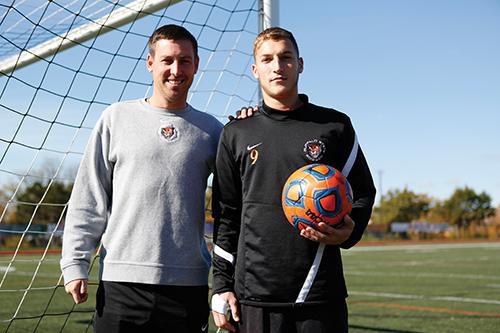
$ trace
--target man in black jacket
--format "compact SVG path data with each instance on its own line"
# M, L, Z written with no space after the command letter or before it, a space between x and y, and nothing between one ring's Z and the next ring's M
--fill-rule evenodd
M219 327L243 333L277 332L348 332L346 299L347 295L342 266L340 248L350 248L359 241L370 217L375 195L375 189L369 169L348 116L340 112L309 103L307 95L298 94L298 78L303 69L303 60L299 55L297 44L292 34L282 28L270 28L259 34L254 43L254 63L251 70L261 85L263 100L261 112L245 121L231 122L223 129L218 149L214 187L216 195L212 307L215 323ZM344 224L337 229L320 222L318 231L309 227L299 232L288 223L281 208L281 194L284 183L290 174L299 168L310 163L324 163L341 170L350 182L354 195L352 213L344 218ZM225 318L229 307L233 320Z

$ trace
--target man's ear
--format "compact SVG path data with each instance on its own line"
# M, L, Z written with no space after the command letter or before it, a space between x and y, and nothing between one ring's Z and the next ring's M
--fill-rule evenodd
M303 72L304 64L303 58L301 57L300 56L298 60L299 64L298 72L301 73Z
M252 64L251 67L252 73L256 80L257 79L258 81L259 77L257 72L257 68L256 64Z
M195 68L195 69L194 73L196 74L198 70L199 62L199 56L195 56L194 62Z
M152 68L153 62L154 61L153 57L149 52L146 59L147 70L150 72L152 72Z

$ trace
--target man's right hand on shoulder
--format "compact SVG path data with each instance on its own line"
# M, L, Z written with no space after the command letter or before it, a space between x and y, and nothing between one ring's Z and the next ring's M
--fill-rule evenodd
M232 292L226 292L221 294L217 294L212 297L212 312L215 323L217 327L228 330L232 332L236 332L235 324L228 320L227 313L227 304L230 306L231 315L235 322L239 322L239 313L237 301L235 294Z
M229 115L228 118L230 121L235 119L239 119L237 120L248 118L253 116L254 114L255 113L260 112L259 106L257 105L253 107L252 106L244 107L243 107L239 110L236 112L236 116Z
M65 285L65 291L72 296L75 303L76 304L85 303L83 302L87 301L88 295L88 281L85 279L79 279L71 281Z

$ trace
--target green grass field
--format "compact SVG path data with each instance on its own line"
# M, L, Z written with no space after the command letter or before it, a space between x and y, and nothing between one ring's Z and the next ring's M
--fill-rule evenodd
M349 293L350 324L351 332L399 332L404 333L437 332L500 332L500 243L483 243L481 244L459 244L359 247L343 253L345 270Z
M346 278L350 295L348 300L350 314L349 319L350 332L357 333L380 332L405 333L421 333L425 332L452 333L468 332L495 333L500 332L500 243L474 243L469 244L358 246L343 253ZM0 332L18 333L23 332L93 332L90 324L94 302L93 296L85 305L73 307L71 299L58 284L59 276L58 255L49 255L40 266L37 276L32 283L33 273L37 268L41 256L31 255L18 256L0 289ZM0 256L0 279L3 275L12 256ZM95 285L89 290L92 297L95 293ZM95 281L95 269L92 275ZM29 286L30 292L24 292ZM11 320L16 312L15 320Z

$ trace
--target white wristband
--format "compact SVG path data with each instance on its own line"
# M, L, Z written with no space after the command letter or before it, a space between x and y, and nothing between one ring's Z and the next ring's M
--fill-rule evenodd
M227 313L228 309L228 303L219 295L221 294L215 294L212 296L211 307L213 311L226 315L225 314Z

